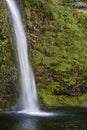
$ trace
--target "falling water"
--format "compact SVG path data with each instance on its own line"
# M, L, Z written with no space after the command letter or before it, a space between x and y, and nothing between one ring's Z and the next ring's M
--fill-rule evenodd
M10 13L12 18L14 31L15 36L16 40L16 44L18 55L19 62L20 74L20 81L21 89L20 96L19 100L20 98L20 104L22 101L22 105L21 108L23 111L32 112L39 112L40 110L39 111L39 106L37 96L35 82L31 66L29 62L28 54L27 45L27 41L24 30L20 14L15 2L15 0L6 0Z

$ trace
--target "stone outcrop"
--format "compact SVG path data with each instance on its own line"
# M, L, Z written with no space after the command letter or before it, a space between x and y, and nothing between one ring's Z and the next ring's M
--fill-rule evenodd
M87 9L87 2L76 2L76 3L75 7L78 8L83 8Z

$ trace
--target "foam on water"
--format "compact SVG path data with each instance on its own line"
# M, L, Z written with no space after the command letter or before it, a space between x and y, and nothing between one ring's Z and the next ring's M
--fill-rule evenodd
M34 112L36 111L32 112L34 111L23 110L25 111L19 111L18 113L30 115L35 116L45 117L48 116L46 117L50 116L54 116L55 114L51 112L46 112L42 111L36 112L38 111Z

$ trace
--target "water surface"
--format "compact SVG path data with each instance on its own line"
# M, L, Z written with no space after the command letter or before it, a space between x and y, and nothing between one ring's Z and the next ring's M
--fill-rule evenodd
M0 130L87 130L87 108L73 107L60 107L53 109L54 108L50 108L44 111L50 112L55 114L54 115L44 116L45 115L39 116L41 115L34 116L33 114L33 116L25 114L20 113L16 113L12 112L11 114L11 112L3 113L0 114Z

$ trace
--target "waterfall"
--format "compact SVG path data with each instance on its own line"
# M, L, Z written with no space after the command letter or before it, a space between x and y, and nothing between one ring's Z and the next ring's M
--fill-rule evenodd
M20 70L20 85L21 87L19 99L20 104L22 104L21 107L21 108L23 111L32 112L38 112L40 111L37 95L35 82L32 70L28 56L27 40L26 37L23 26L19 10L18 10L15 0L6 0L11 16L12 20L12 24L13 26L15 38L17 51L18 55L19 66Z

